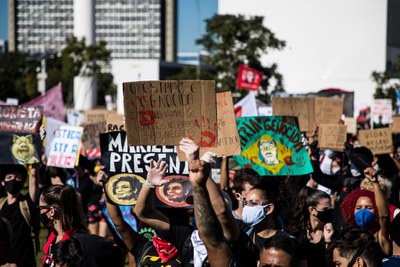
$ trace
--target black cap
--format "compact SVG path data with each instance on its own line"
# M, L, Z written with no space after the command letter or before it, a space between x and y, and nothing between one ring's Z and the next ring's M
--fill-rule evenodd
M5 175L12 173L17 173L21 175L21 179L24 180L27 178L27 169L22 165L3 164L0 165L1 175L1 179L5 179Z
M349 158L351 162L355 165L360 172L362 172L365 168L373 166L372 165L373 157L373 153L366 147L355 147L349 154Z

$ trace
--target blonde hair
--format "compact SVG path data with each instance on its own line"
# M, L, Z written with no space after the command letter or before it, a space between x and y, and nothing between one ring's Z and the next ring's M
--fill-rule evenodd
M380 176L378 176L378 181L380 188L383 192L387 199L389 198L392 185L391 181L384 177ZM360 185L360 188L363 189L368 190L373 192L373 185L371 181L366 178L364 178Z

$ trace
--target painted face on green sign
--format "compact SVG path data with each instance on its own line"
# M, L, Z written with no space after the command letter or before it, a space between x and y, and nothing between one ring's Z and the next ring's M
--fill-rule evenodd
M277 157L277 148L278 148L276 143L275 140L271 139L267 140L263 139L265 140L260 140L258 146L259 146L260 154L260 158L263 163L270 165L274 165L279 163L279 161Z

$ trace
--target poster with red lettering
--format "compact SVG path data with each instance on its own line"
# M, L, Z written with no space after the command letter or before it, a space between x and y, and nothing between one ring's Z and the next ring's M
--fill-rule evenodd
M83 132L83 127L65 125L59 127L55 133L50 146L51 146L47 166L51 166L65 168L74 168L78 164L79 158L79 153L81 146L81 139Z
M42 122L43 112L43 108L39 106L0 106L0 164L34 164L39 162L42 154L42 142L39 133L39 129Z
M218 129L217 120L216 104L215 81L197 80L184 80L180 81L153 81L131 82L123 83L125 126L127 132L129 145L133 146L138 145L177 145L183 137L189 137L202 147L213 147L216 145Z
M258 71L243 64L240 64L239 66L237 79L236 83L236 87L238 88L257 91L260 83L261 83L262 79L262 74Z

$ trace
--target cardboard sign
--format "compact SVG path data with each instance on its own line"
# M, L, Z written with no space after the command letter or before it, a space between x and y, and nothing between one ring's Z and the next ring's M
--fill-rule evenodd
M275 97L272 99L273 113L274 116L280 115L281 116L294 116L298 118L299 123L301 131L308 131L313 128L313 124L309 122L311 121L309 116L313 114L314 107L311 102L309 98L288 97L283 98Z
M124 97L124 103L125 125L128 137L128 141L130 145L176 145L184 137L189 137L202 147L215 147L217 140L217 117L216 106L215 81L194 81L186 80L184 81L152 81L123 83Z
M55 133L52 142L49 156L47 166L51 166L65 168L74 168L78 164L79 158L79 154L81 142L81 137L83 133L83 128L75 126L60 126Z
M318 130L318 142L319 148L324 149L331 149L331 150L343 152L344 148L344 145L346 141L347 130L347 126L342 124L320 124Z
M125 131L125 129L124 116L119 114L110 114L107 116L106 129L107 127L106 132L117 131Z
M392 99L375 99L373 103L371 112L372 116L373 124L377 124L379 125L384 124L388 124L392 122Z
M314 121L313 124L320 125L321 123L336 124L340 122L343 111L343 102L344 102L343 98L335 98L320 97L316 98L312 98L310 101L314 100L314 111L313 109L314 115L310 118L314 117Z
M339 98L326 98L322 97L312 98L300 98L296 97L280 98L274 97L272 102L273 106L273 114L277 115L294 116L298 117L301 131L309 131L314 129L315 125L319 125L321 123L332 123L336 124L340 121L343 110L343 99Z
M106 185L106 192L108 196L112 196L114 203L122 205L134 205L141 188L135 187L132 185L139 186L138 180L146 180L151 160L157 161L158 159L162 159L166 161L168 165L166 179L171 181L163 186L158 188L156 192L159 200L155 205L164 206L166 205L176 207L186 207L191 206L186 203L186 197L192 193L190 183L188 179L189 170L187 162L180 162L176 153L176 147L172 146L128 146L127 136L126 132L121 131L119 132L111 132L100 135L102 162L111 178L124 173L124 177L128 174L134 174L131 179L137 181L131 181L132 192L128 197L122 194L118 195L115 187ZM181 187L180 193L169 192L173 186ZM158 189L162 191L157 193Z
M38 133L42 120L43 112L43 108L38 106L0 106L0 164L34 164L40 162L42 151L42 142L39 134Z
M360 130L358 134L358 138L362 146L365 146L371 150L375 155L384 154L388 154L393 152L393 146L392 133L390 128L378 128L380 129L368 130Z
M393 120L391 125L392 133L400 133L400 116L393 116L392 118Z
M345 117L344 120L344 122L347 127L347 133L349 133L353 135L357 135L357 119L355 118Z
M207 151L213 152L219 157L235 155L239 155L241 152L240 141L237 128L236 123L231 92L225 92L221 93L217 93L217 115L218 131L217 146L213 148L200 148L200 155L203 155Z
M233 156L239 165L243 167L249 167L255 170L261 175L301 175L313 172L313 170L306 150L302 142L302 135L298 127L298 121L296 117L290 116L272 116L270 117L247 117L237 118L238 128L242 150L242 154L238 156Z

